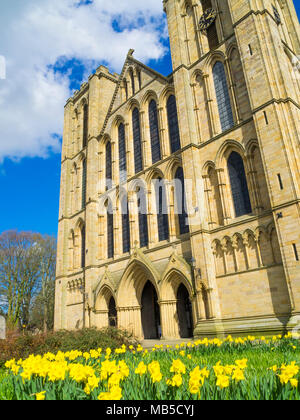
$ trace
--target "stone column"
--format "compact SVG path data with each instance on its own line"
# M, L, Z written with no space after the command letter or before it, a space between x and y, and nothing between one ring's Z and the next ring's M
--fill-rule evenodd
M198 136L198 143L201 144L202 142L201 123L200 119L198 102L197 98L196 89L197 84L195 83L191 83L190 85L192 89L194 102L194 109L196 117L196 124Z
M228 77L230 94L234 112L236 123L239 124L243 121L241 117L239 108L237 102L235 90L235 85L231 71L228 58L226 58L225 61L225 65L227 76Z
M145 111L140 111L141 125L142 150L143 164L144 169L148 167L152 164L150 153L149 153L151 149L150 145L149 126L146 121L146 118Z
M211 125L211 129L212 135L213 137L219 134L221 131L220 123L219 122L217 126L216 115L219 115L214 112L213 102L210 84L209 77L208 73L207 75L203 75L203 79L204 81L207 99L207 103L209 112L209 117Z
M228 207L228 201L226 191L226 184L224 178L224 169L217 169L218 181L218 187L220 192L222 208L224 217L224 225L228 224L229 220L231 219L230 214Z
M129 123L125 123L126 146L127 162L127 177L130 178L135 174L134 163L133 143L133 138L132 131L130 127Z
M177 312L177 300L172 300L168 301L159 301L161 315L162 333L162 337L165 339L175 339L179 338L179 332Z
M170 142L167 133L168 135L166 127L168 126L168 125L163 107L159 107L158 110L159 123L160 131L160 135L161 149L162 159L164 159L171 154L170 146Z

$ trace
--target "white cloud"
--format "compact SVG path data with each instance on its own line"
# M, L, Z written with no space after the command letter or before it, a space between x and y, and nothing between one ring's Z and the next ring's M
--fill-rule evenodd
M6 65L6 80L0 80L0 162L4 158L18 159L27 156L47 156L49 150L59 151L60 147L58 136L62 135L63 109L66 100L72 93L70 89L70 72L60 73L54 71L52 67L64 58L80 60L86 67L85 77L88 71L104 62L114 71L120 71L129 48L135 48L135 57L145 62L151 59L160 59L166 51L160 39L165 35L165 19L161 0L116 0L112 1L102 0L94 0L92 4L82 5L83 1L67 0L12 0L1 6L0 22L1 26L0 55L5 57ZM121 33L114 29L116 22Z

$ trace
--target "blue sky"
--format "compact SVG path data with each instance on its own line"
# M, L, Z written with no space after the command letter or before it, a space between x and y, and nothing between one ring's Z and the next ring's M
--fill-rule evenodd
M166 76L172 72L165 18L162 12L161 0L149 0L145 3L138 0L116 0L112 2L101 0L90 1L60 0L26 0L26 8L22 0L11 0L7 6L1 7L0 23L4 35L0 41L0 54L7 59L6 80L0 80L0 185L2 199L0 209L0 232L11 229L33 231L57 235L60 177L60 138L52 133L60 133L62 128L64 103L74 90L101 64L108 65L112 71L120 71L127 52L131 47L136 49L135 57ZM99 40L103 39L103 32L109 39L109 50ZM79 22L85 22L84 28L79 30ZM300 15L300 5L296 5L298 13ZM4 106L4 99L6 94L7 100ZM128 4L133 5L130 10Z

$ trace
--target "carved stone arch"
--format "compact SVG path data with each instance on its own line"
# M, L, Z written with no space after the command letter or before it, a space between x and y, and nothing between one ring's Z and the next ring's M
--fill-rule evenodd
M174 252L171 257L168 265L162 277L161 292L161 313L163 336L166 337L185 337L192 336L195 317L195 305L193 310L195 291L192 284L192 276L191 267L181 258ZM185 311L189 308L188 312Z
M258 241L261 236L264 236L264 239L267 240L268 240L268 232L265 226L260 226L256 228L254 232L256 239L256 241L257 239Z
M159 296L159 288L160 276L159 274L149 259L139 250L135 249L125 269L118 287L117 298L120 306L124 307L139 306L141 305L141 298L144 287L148 280L151 282L156 290L158 298Z
M201 173L202 173L202 176L204 176L208 175L209 170L212 170L210 169L216 170L216 167L215 162L214 162L210 160L211 161L208 161L203 165Z
M273 252L272 250L270 236L267 230L263 225L255 230L255 235L257 239L259 249L261 258L261 261L263 266L269 266L273 264L274 262Z
M140 178L140 177L130 181L127 187L128 193L135 193L139 191L139 189L144 189L145 192L147 192L147 184L144 178Z
M161 287L161 299L166 300L170 299L172 297L168 291L168 287L167 283L170 282L171 277L175 274L182 277L182 281L188 290L191 298L192 298L195 292L192 282L192 270L190 266L184 259L180 257L174 252L170 257L168 265L165 270L162 276ZM173 290L175 293L172 298L176 299L176 295L178 287Z
M86 158L86 152L84 151L80 153L76 160L77 168L81 168L82 167L82 163Z
M117 208L117 204L118 190L114 189L102 194L100 198L99 196L98 207L98 217L105 215L106 215L107 209L109 205L112 209L114 213Z
M203 69L199 69L199 68L195 70L194 71L191 76L191 83L199 83L201 79L202 82L204 77Z
M232 239L231 237L226 235L221 241L221 244L223 248L225 254L226 264L226 268L228 273L233 273L237 271L237 264L235 252Z
M204 60L203 67L203 73L206 74L211 74L212 72L213 66L217 63L215 62L220 61L224 64L227 57L226 56L222 51L216 50L214 51L213 51L211 55L210 55Z
M96 309L96 303L99 296L100 295L104 288L108 289L115 300L116 302L116 285L113 279L111 272L107 269L106 268L105 272L102 277L93 291L93 299L94 309Z
M216 163L216 167L219 168L225 168L226 166L225 161L226 163L231 153L234 151L240 154L244 162L247 163L246 159L246 155L244 146L242 144L235 140L226 140L219 149L216 155L215 161Z
M110 271L107 268L102 278L99 282L97 286L93 291L93 305L94 317L97 328L101 328L111 326L117 326L117 314L116 287L115 283L112 278ZM113 323L111 322L113 317L114 319Z
M175 178L175 174L178 168L183 166L182 164L182 160L180 157L177 157L170 159L166 167L165 172L165 179L169 181L171 181Z
M89 105L89 99L88 95L84 95L86 96L83 96L80 100L78 104L79 109L83 110L85 105Z
M252 157L253 155L253 151L255 148L259 148L259 144L257 139L255 138L251 138L253 139L248 140L245 145L245 154L248 159Z
M187 13L186 12L187 7L191 7L192 5L192 0L184 0L181 5L180 7L181 9L181 14Z
M225 253L222 245L220 240L216 239L212 242L212 250L215 260L215 264L216 276L218 276L225 275L227 270L226 267Z
M118 306L119 310L118 315L119 327L122 327L131 332L136 336L141 337L147 336L150 330L152 331L160 324L160 320L154 321L154 305L158 308L158 303L160 299L159 290L159 285L160 275L148 257L144 255L140 249L135 248L129 261L125 269L119 284L117 294ZM148 308L149 300L145 301L145 296L144 291L147 293L146 298L147 300L148 290L152 295L152 302L149 307L151 311L151 316L145 312L145 304ZM147 321L147 317L153 321L150 326ZM147 331L148 326L149 330Z
M234 218L246 214L251 213L254 207L256 202L252 179L251 178L251 167L248 160L246 159L245 150L242 144L234 140L226 140L218 151L215 159L217 167L221 177L223 178L221 183L224 197L223 202L224 206L228 209L230 215ZM233 178L230 174L229 159L233 153L239 155L243 165L243 171L239 161L236 162L238 170L234 169ZM232 156L235 162L237 157Z
M71 229L68 236L68 268L71 272L74 268L75 246L75 233L74 229Z
M176 96L174 87L169 85L167 85L162 91L160 94L159 99L159 107L164 108L166 108L167 102L170 96L172 95Z
M249 265L248 261L246 248L245 243L243 237L241 233L235 233L232 239L233 247L235 251L236 262L237 266L237 271L245 271L249 269Z
M151 189L151 184L153 179L160 177L163 179L165 179L165 176L161 169L157 168L153 168L155 169L150 170L146 176L145 181L147 185L148 189Z
M238 46L236 42L237 41L233 41L229 43L226 47L225 57L228 57L230 59L231 54L232 54L234 49L237 49L235 50L239 51Z
M108 142L112 142L112 139L110 134L106 133L105 133L101 139L100 142L100 147L101 145L104 149L105 147Z
M118 203L125 197L123 196L128 196L128 190L127 185L124 186L122 185L115 190L115 194L116 202Z
M108 284L104 283L101 287L96 297L95 296L94 310L95 312L100 311L104 311L108 313L109 309L109 303L111 298L114 298L115 302L115 296L114 292Z
M282 256L279 242L278 237L277 231L275 225L270 225L270 238L271 246L273 254L273 260L275 264L282 264Z
M256 202L256 206L259 210L263 209L265 210L271 207L270 197L267 182L266 173L263 162L259 144L255 138L246 143L246 159L249 166L250 173L252 184L252 195Z
M117 114L113 120L111 124L112 131L113 130L114 130L118 128L121 123L123 123L125 126L125 122L126 124L124 116L120 114Z
M75 230L75 232L79 230L77 229L81 229L85 224L84 220L80 217L76 222L74 232Z
M202 169L202 174L204 185L206 201L207 215L208 222L211 228L218 226L224 225L224 213L222 201L221 194L220 184L216 167L215 163L212 161L207 161Z
M140 103L137 99L133 98L134 99L130 99L126 105L125 111L127 115L130 114L136 107L139 111L139 112L141 111L141 107Z
M147 104L148 106L152 99L153 100L157 103L157 107L159 103L159 98L157 92L156 92L153 90L148 90L144 95L140 103L141 107L142 110L143 108L146 112Z

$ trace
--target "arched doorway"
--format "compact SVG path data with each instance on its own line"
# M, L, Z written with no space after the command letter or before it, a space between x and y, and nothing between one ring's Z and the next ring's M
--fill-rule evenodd
M159 339L161 335L160 309L158 303L158 299L156 291L152 283L149 280L144 287L141 299L141 310L142 326L145 339Z
M109 302L109 312L108 316L109 320L109 326L112 327L117 327L117 311L116 307L115 300L112 296Z
M193 324L192 307L188 291L185 286L181 284L178 289L177 294L177 309L179 328L179 333L181 338L189 338L193 336Z

